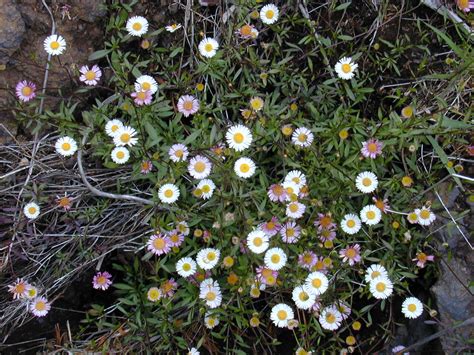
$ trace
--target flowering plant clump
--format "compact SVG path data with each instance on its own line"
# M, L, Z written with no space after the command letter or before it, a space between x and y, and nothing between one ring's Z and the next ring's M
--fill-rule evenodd
M228 8L225 15L198 6L192 11L203 12L193 24L159 23L117 1L110 10L106 47L90 55L91 64L81 66L77 75L79 84L95 91L98 84L112 88L113 95L97 98L96 105L84 109L79 119L71 105L68 119L46 113L36 119L47 127L46 116L56 117L60 134L50 147L61 161L71 161L85 186L95 197L63 195L53 208L39 191L24 199L23 216L40 231L50 211L89 223L118 216L109 236L79 228L85 262L65 275L80 269L91 274L87 287L109 294L107 308L95 304L84 322L89 333L97 331L97 339L86 341L88 350L174 352L197 354L201 351L247 353L276 351L282 339L293 337L292 350L298 354L344 351L366 353L388 345L392 323L429 315L430 300L417 298L417 282L434 271L438 254L429 229L436 223L447 224L446 213L430 190L444 174L462 187L461 179L449 164L464 154L460 144L469 125L458 113L464 108L446 107L447 97L431 102L414 88L402 87L391 76L429 77L433 70L428 40L419 45L424 64L401 69L402 54L414 46L405 40L392 44L384 40L384 50L371 48L368 38L347 27L332 27L316 20L330 12L342 24L351 2L332 8L295 7L281 3L255 5L253 1L241 1L239 7ZM29 296L33 286L20 278L9 287L14 303L29 300L28 310L42 318L55 307L42 296ZM57 33L43 41L46 52L59 57L72 45ZM100 184L87 176L92 158L113 175L112 183ZM35 101L35 85L24 78L15 89L22 106ZM115 270L93 273L91 261L99 260ZM45 286L44 294L58 292ZM135 226L133 234L124 232Z

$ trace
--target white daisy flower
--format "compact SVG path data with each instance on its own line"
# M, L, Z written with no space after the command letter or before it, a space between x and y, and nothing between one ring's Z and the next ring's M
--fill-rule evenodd
M272 307L270 318L275 325L276 326L282 328L284 328L288 326L288 321L294 319L294 313L291 307L283 303L281 303Z
M29 308L33 314L37 317L41 317L46 316L51 308L51 306L47 299L44 297L39 297L35 299L30 303Z
M124 127L123 123L120 120L116 119L112 119L107 122L105 127L106 133L109 136L113 138L114 138L118 131Z
M415 212L417 211L413 211L409 213L408 212L407 219L411 224L415 224L419 223L419 218L417 213Z
M353 214L346 214L343 219L340 223L340 226L345 233L352 235L358 233L361 228L361 221L359 217L357 215Z
M379 277L389 278L388 277L388 275L387 271L382 265L378 264L371 264L367 269L365 275L365 282L368 283Z
M352 79L354 77L354 73L358 66L358 65L352 62L352 58L348 57L343 57L345 58L340 59L334 68L337 74L341 79L348 80Z
M149 24L148 23L148 22L144 17L140 16L134 16L130 18L129 18L126 24L126 28L128 32L131 36L141 37L143 35L147 33Z
M219 46L218 42L215 39L207 37L203 39L202 39L198 46L199 51L201 55L207 58L210 58L216 55Z
M168 32L172 33L181 28L183 27L181 26L183 25L179 24L174 23L174 24L166 26L165 28Z
M341 325L342 320L342 316L340 312L333 306L331 306L324 308L321 312L319 317L319 321L321 325L321 327L327 330L337 330Z
M180 143L171 146L168 152L170 159L174 162L186 161L189 154L189 152L186 146Z
M409 297L405 299L405 300L402 304L402 313L403 313L405 317L412 319L418 318L423 312L423 305L419 299L415 297Z
M40 209L39 205L34 202L30 202L24 206L23 211L25 215L28 219L34 219L38 217L40 213Z
M389 297L393 292L393 284L389 278L385 276L380 276L376 278L372 280L371 280L369 285L371 294L376 298L379 299L385 299Z
M163 297L163 293L160 288L156 287L151 287L147 292L147 299L152 302L156 302L159 300Z
M215 328L219 323L220 322L217 314L212 314L210 311L206 312L204 321L206 328L211 329Z
M246 126L241 125L237 125L229 128L229 129L226 133L226 139L228 144L230 148L234 149L239 152L244 150L248 148L251 144L253 139L252 135L250 131Z
M381 218L382 218L382 214L379 208L378 208L374 205L371 204L366 206L361 210L360 215L362 222L368 225L375 225L380 222Z
M30 299L35 299L38 295L38 288L32 285L30 285L27 287L26 294L26 298L32 300Z
M285 181L282 185L285 190L287 193L287 200L291 201L293 195L298 195L300 191L300 187L295 182L291 181Z
M242 157L237 160L234 165L234 170L237 175L242 178L249 178L255 173L256 167L255 163L249 158L245 157Z
M212 180L208 179L203 179L198 183L197 188L201 193L200 197L204 199L208 199L211 198L216 187L216 186Z
M295 202L291 202L287 205L286 212L286 216L291 217L289 218L297 219L302 217L306 209L306 206L300 202L294 201Z
M313 134L308 128L304 127L300 127L295 130L292 135L292 141L296 146L303 147L309 147L312 143L314 139L314 135Z
M420 209L415 209L415 211L414 211L418 218L418 222L420 225L427 226L431 224L436 220L436 215L429 209L431 208L423 207Z
M117 147L112 150L111 155L112 160L117 164L124 164L129 160L130 156L129 150L124 147Z
M135 91L139 92L142 91L148 91L152 94L156 93L158 89L158 85L155 79L152 77L148 75L142 75L136 79L135 86Z
M284 180L284 182L292 182L296 184L300 189L304 186L306 185L306 177L301 171L297 170L291 170L286 176Z
M200 355L200 353L196 348L192 347L188 352L187 355Z
M177 186L173 184L169 183L160 187L159 191L158 192L158 196L161 202L170 204L175 202L177 201L179 196L180 196L180 192Z
M326 292L328 288L329 282L328 278L322 273L318 271L314 271L307 276L305 280L305 285L308 291L316 295L317 296L321 295Z
M287 256L281 248L275 247L274 248L268 249L265 254L264 259L265 266L269 269L274 271L278 271L279 270L285 266L287 261Z
M58 139L55 144L55 148L57 153L65 157L67 157L73 155L77 150L77 145L76 141L72 138L68 136L66 136Z
M358 190L363 193L370 193L376 190L376 189L378 185L378 181L377 177L374 173L367 171L366 171L357 175L355 182Z
M118 130L113 138L115 146L133 146L138 142L138 138L136 137L137 133L135 129L129 126L124 126Z
M212 164L208 158L204 156L199 155L194 157L190 160L188 167L188 171L193 178L197 179L203 179L209 176L211 172L212 166Z
M59 55L63 53L66 48L66 42L64 38L62 36L53 34L47 37L44 41L44 48L47 53L51 55Z
M176 264L176 270L179 275L186 278L192 275L196 272L196 267L197 269L196 262L190 257L184 257L179 260Z
M211 309L216 308L220 306L222 302L222 295L219 284L211 278L203 280L200 285L200 289L199 298L200 298L206 301L206 305Z
M272 24L274 23L278 20L279 16L279 11L278 7L273 4L267 4L261 9L260 13L260 17L261 19L264 24Z
M292 292L292 298L296 305L299 309L307 310L311 308L314 304L316 300L316 294L315 294L309 290L308 289L306 285L302 285L304 286L296 286Z
M199 251L196 257L196 261L199 266L200 267L205 270L210 270L216 266L219 260L220 256L220 250L213 248L206 248Z
M269 238L263 231L259 230L255 230L251 232L250 232L247 237L247 245L250 250L254 253L256 254L260 254L264 252L268 249L269 245Z

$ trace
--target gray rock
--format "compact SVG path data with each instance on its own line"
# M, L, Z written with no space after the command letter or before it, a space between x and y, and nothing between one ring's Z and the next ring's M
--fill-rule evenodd
M84 21L92 23L98 21L107 14L105 3L105 0L74 0L70 2L71 8L71 12L77 15L78 18Z
M25 25L15 0L0 0L0 64L6 64L15 51L20 47L25 31Z

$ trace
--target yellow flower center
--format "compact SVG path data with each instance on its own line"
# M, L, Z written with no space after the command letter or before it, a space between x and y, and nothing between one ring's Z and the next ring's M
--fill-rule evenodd
M374 279L381 275L382 274L378 271L373 271L371 274L371 279Z
M346 251L345 255L350 259L356 258L355 257L357 254L356 250L352 248L350 248Z
M312 286L315 288L320 288L322 285L322 283L321 279L316 278L312 280Z
M66 142L64 142L61 147L62 147L63 150L67 151L71 149L71 147L70 143Z
M401 112L403 117L405 118L409 118L413 116L413 108L411 106L407 106L403 108ZM466 0L467 3L468 0Z
M275 254L271 256L271 259L272 263L276 263L275 264L280 262L280 256L277 254Z
M375 218L376 217L376 213L373 211L367 211L366 215L367 219L371 220Z
M252 27L248 25L243 25L245 26L242 26L240 30L240 34L243 36L250 36L252 33Z
M206 296L206 300L210 301L214 301L216 298L216 293L212 291L208 291L210 292L207 292Z
M133 30L138 31L140 31L142 28L142 24L138 22L135 22L132 26Z
M305 292L304 291L299 294L299 299L302 301L307 301L309 299L309 295Z
M342 65L342 71L347 74L348 73L350 73L352 69L351 65L347 63L343 64Z
M235 142L240 144L241 143L244 141L244 136L243 134L239 132L240 133L235 133L234 136L234 140Z
M157 300L159 297L160 293L158 289L154 288L149 291L149 298L152 300Z
M326 316L326 322L331 324L335 322L336 320L336 316L332 313L327 313Z
M331 217L326 215L320 219L320 223L321 227L328 229L332 222L332 218Z
M145 100L146 98L146 92L142 91L141 91L137 93L136 97L140 100Z
M312 254L305 254L303 257L303 261L305 264L309 264L311 263L313 259L311 255Z
M128 133L124 133L120 136L120 140L124 143L128 143L130 141L131 137L132 136Z
M266 280L266 281L268 285L272 285L275 284L276 280L276 278L272 275L271 275L267 277Z
M426 262L427 260L427 255L425 253L421 252L422 253L418 253L417 258L420 262Z
M247 173L250 169L250 165L245 163L243 163L242 165L241 163L240 170L243 173Z
M345 139L347 139L349 135L349 134L348 130L344 129L342 129L339 133L339 137L344 140Z
M186 263L182 265L182 269L187 272L188 271L192 270L191 269L191 265L188 263Z
M293 203L289 205L289 209L292 213L296 213L299 209L298 205L295 203Z
M253 110L257 111L261 109L263 105L263 100L259 98L255 98L250 101L250 104L253 109Z
M151 84L147 82L145 82L141 84L142 89L145 91L150 90L151 88Z
M104 276L103 277L102 275L97 278L97 283L103 285L101 284L105 284L107 280Z
M60 47L60 43L57 41L52 41L50 45L51 49L56 50Z
M207 258L210 262L211 261L215 260L216 256L216 253L212 252L210 252L207 254Z
M370 143L367 145L367 149L370 153L374 153L377 152L377 148L378 148L376 143Z
M200 161L199 161L195 163L194 168L196 172L200 173L204 172L204 171L206 167L205 163Z
M268 19L272 19L273 18L275 14L273 10L267 10L266 15L266 16Z
M24 86L26 87L23 87L21 91L22 93L22 95L27 96L31 95L33 90L28 86Z
M89 81L94 80L96 77L96 75L94 71L90 70L88 71L84 74L85 78Z
M371 179L366 177L367 178L363 178L362 183L365 187L367 187L371 185L372 184L372 180Z
M351 228L355 227L356 223L354 220L348 220L346 223L347 227Z
M278 319L283 321L284 320L287 318L287 312L284 310L279 310L277 313L277 315Z
M183 106L183 108L187 111L191 111L193 107L193 101L189 100L188 101L184 101Z
M15 293L20 293L20 294L24 292L26 288L26 287L24 283L20 283L15 286ZM32 213L31 210L30 213Z
M307 138L307 135L303 133L302 133L298 135L298 140L303 143L306 142Z
M111 131L113 132L117 131L119 128L119 126L115 124L113 126L112 124Z
M164 193L165 197L170 198L173 196L173 190L169 189L166 189Z
M211 43L207 43L204 47L205 51L210 52L213 50L213 45Z
M37 210L36 207L29 207L28 210L29 213L32 214L36 213Z
M119 159L123 159L125 157L125 153L123 151L119 151L116 153L116 157Z
M295 236L295 232L294 228L289 227L286 229L286 233L287 237L291 237Z
M204 185L201 189L203 193L209 193L211 189L209 185Z
M46 305L44 301L37 301L35 305L35 309L38 311L44 311L46 309Z
M429 219L430 215L430 211L425 209L423 209L420 213L420 217L423 219Z
M262 245L263 243L263 242L262 238L258 237L256 237L253 242L254 245L258 247Z
M166 244L166 243L162 238L158 238L153 241L153 247L158 250L163 250Z
M410 312L415 312L417 308L415 304L409 304L407 308Z
M386 287L385 283L381 282L378 282L376 285L376 290L379 292L384 292L386 289Z

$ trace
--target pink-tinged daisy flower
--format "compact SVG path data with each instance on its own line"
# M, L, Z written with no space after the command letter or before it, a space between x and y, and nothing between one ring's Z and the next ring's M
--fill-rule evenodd
M298 256L298 265L306 269L311 270L316 264L318 259L316 254L314 252L310 251L304 251L303 253Z
M291 221L285 223L282 227L279 232L282 236L282 240L286 243L292 244L297 242L299 238L301 231L301 227L298 226L295 222Z
M285 188L280 184L274 184L272 185L271 185L267 193L267 194L269 198L272 202L285 202L288 196L288 194Z
M362 143L361 153L365 158L369 158L374 159L379 155L382 154L383 143L376 139L371 138L369 140Z
M19 82L18 82L16 86L16 95L19 100L23 102L27 102L33 99L36 95L35 90L36 92L36 86L33 82L29 82L29 81L24 80Z
M184 240L184 235L177 229L168 233L168 237L170 242L170 246L173 247L180 247Z
M150 104L152 100L152 96L151 91L147 90L148 91L141 91L133 92L131 95L134 100L135 104L139 106L145 105L149 105Z
M264 285L266 285L270 286L275 285L278 277L278 271L272 270L263 266L259 266L256 270L257 277L257 281Z
M172 278L162 283L162 284L160 288L163 293L163 296L166 297L172 297L177 289L178 287L178 285L174 278Z
M198 100L194 97L190 95L184 95L179 98L177 106L179 112L183 114L186 117L196 113L199 109L200 105Z
M273 216L270 221L260 224L259 227L267 236L271 237L277 234L282 226L278 223L278 221L277 217Z
M160 255L169 253L171 249L171 244L168 236L165 236L161 234L157 234L151 236L147 243L147 249L153 253L154 254L159 256Z
M69 211L72 207L72 205L73 199L66 194L68 193L65 193L64 196L57 196L56 202L57 200L57 206L65 211Z
M388 202L388 199L379 199L374 196L372 199L376 207L380 209L383 213L387 213L387 209L388 211L390 208L390 206Z
M417 262L416 265L417 266L420 268L424 268L427 261L434 261L434 256L432 255L428 255L422 252L420 252L416 254L416 258L412 259L412 261L416 261Z
M245 24L235 32L235 34L244 39L252 38L254 39L258 37L258 31L253 25L249 24Z
M355 244L339 251L339 255L343 260L341 261L346 262L348 262L350 266L352 266L356 263L360 262L361 258L360 253L360 246L359 244Z
M149 173L153 170L153 165L151 161L149 160L145 160L141 162L140 168L140 172L145 175Z
M314 223L315 227L317 227L319 231L323 230L324 229L333 229L337 226L336 225L333 220L331 214L327 213L327 214L318 213L318 218Z
M107 290L112 284L111 277L112 279L112 275L106 271L102 272L99 272L94 276L92 282L94 290L95 289Z
M93 86L97 85L97 84L100 79L102 75L102 73L98 65L93 65L91 69L89 66L85 65L80 68L80 72L81 74L79 80L87 85Z
M189 152L187 148L184 144L178 143L177 144L173 144L170 148L168 152L168 154L170 158L173 162L177 162L186 161L189 154Z
M18 299L22 298L27 297L30 286L28 283L21 278L17 278L16 282L12 285L8 285L8 291L13 294L13 299Z
M349 305L343 301L339 300L332 305L334 306L341 314L343 320L347 319L350 315L352 310L351 309Z
M398 345L393 348L392 349L392 353L395 354L400 353L401 351L403 355L407 355L411 354L408 352L402 352L402 351L406 348L406 347L402 345Z
M45 297L39 297L35 299L30 303L29 308L34 315L38 317L45 317L51 308L51 305Z
M315 271L318 271L325 274L327 273L327 269L330 268L330 264L329 266L325 261L325 258L322 256L318 257L317 256L316 262L314 268Z
M457 5L460 10L467 13L471 11L471 9L474 9L474 0L456 0Z
M319 239L323 242L335 240L336 234L335 230L329 229L323 229L319 231L318 230L318 235Z

